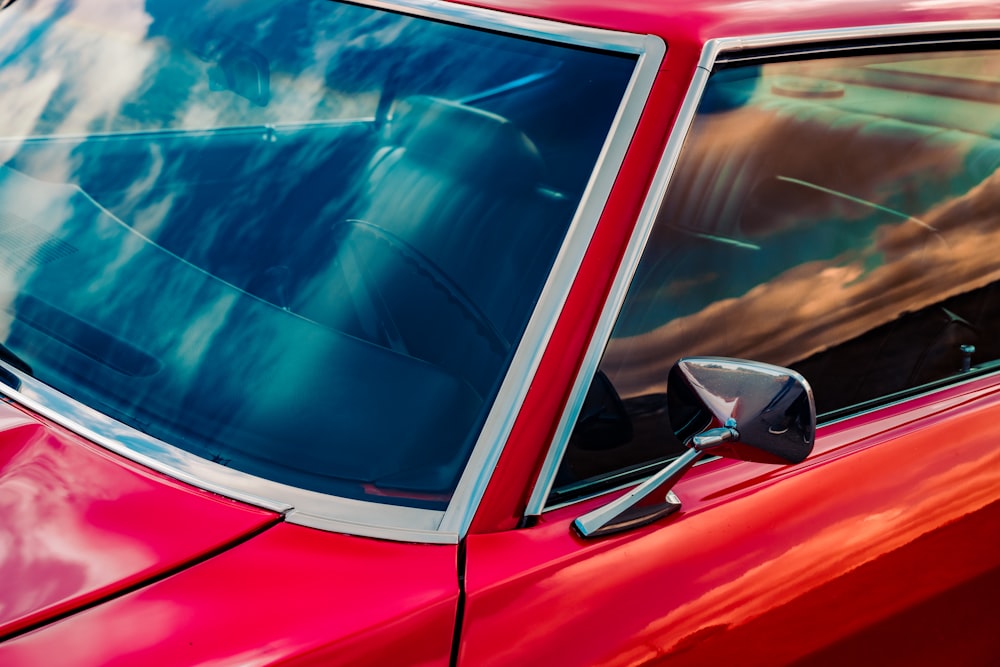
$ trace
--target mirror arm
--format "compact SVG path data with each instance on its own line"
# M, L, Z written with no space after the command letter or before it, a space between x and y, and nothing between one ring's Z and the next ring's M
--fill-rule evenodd
M731 418L726 421L725 426L718 428L710 429L696 435L692 438L689 446L700 451L706 452L719 445L731 440L738 440L739 436L736 421Z
M614 501L576 519L573 524L578 533L585 538L597 537L626 530L653 522L679 510L681 506L679 499L671 490L675 483L708 451L716 446L739 437L735 421L730 418L723 427L710 429L693 437L686 452L643 483ZM667 490L663 502L648 502L650 495L659 489Z
M573 523L574 529L584 538L598 537L645 525L678 511L682 505L671 489L684 474L702 457L715 454L728 458L760 463L795 464L805 460L814 448L816 427L816 412L812 391L804 377L794 371L769 364L721 357L691 357L678 360L670 370L667 380L668 413L683 415L685 430L693 415L702 423L723 425L702 431L685 442L687 451L644 482L606 505L577 518ZM677 435L678 429L671 418L671 427Z
M692 448L670 463L657 473L638 486L614 501L576 519L573 524L579 535L585 538L597 537L647 524L680 510L680 503L676 496L669 490L676 482L696 462L705 455L702 451ZM647 502L651 493L665 487L668 492L662 502Z

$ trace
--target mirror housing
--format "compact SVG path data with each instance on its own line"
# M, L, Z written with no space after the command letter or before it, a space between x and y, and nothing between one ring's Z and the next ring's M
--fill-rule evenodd
M668 376L668 406L672 427L677 431L674 414L696 415L695 420L703 424L702 428L725 427L732 421L738 432L737 437L712 444L702 444L700 435L693 436L689 445L712 455L764 463L795 464L804 460L812 450L815 435L816 415L812 393L807 381L797 372L769 364L724 358L698 357L682 359L674 365Z
M671 426L689 449L643 483L609 504L576 519L573 525L582 537L596 537L651 523L680 509L680 502L670 489L697 460L708 455L772 464L797 464L809 456L815 440L816 412L812 391L807 381L795 371L763 363L719 357L693 357L679 360L668 374L667 393Z

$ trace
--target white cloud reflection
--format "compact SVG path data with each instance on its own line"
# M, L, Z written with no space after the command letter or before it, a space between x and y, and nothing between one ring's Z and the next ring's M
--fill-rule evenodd
M22 0L0 13L0 72L18 105L0 105L0 242L10 255L0 320L7 344L30 360L39 380L159 438L226 463L257 440L268 439L250 468L269 456L312 475L307 456L327 456L317 439L371 440L405 424L358 424L358 410L373 418L392 402L423 424L424 436L454 461L441 477L453 474L483 399L478 385L493 386L493 379L457 377L465 368L443 366L431 350L408 356L374 343L380 333L343 294L343 270L334 266L339 248L334 226L368 211L375 196L409 228L407 205L424 205L428 221L438 213L470 228L482 222L463 205L444 206L450 181L464 177L458 158L438 183L413 178L402 187L382 188L373 165L406 141L372 123L386 81L394 81L389 97L440 96L456 103L482 94L492 102L512 82L552 85L598 102L592 117L579 113L586 140L569 131L554 138L557 156L577 170L563 180L573 192L582 191L633 66L631 61L338 3L295 0L202 3L195 21L186 8L168 0L121 0L98 4L60 0ZM338 444L336 451L370 479L392 465ZM470 146L477 171L484 151L471 130L454 141L456 159ZM476 182L476 206L492 207L506 187ZM454 335L470 337L456 347L434 335L438 347L477 350L483 337L469 325ZM399 437L380 438L409 457L399 468L428 467ZM428 384L461 409L417 410L420 401L434 402ZM547 131L558 108L527 106L533 122ZM493 350L476 374L501 373L502 357ZM416 269L374 270L382 279L405 282ZM546 249L516 248L544 268ZM507 258L477 230L465 229L491 253ZM336 415L350 431L332 427L326 401L337 402ZM565 220L553 220L552 246L573 205L567 196ZM452 234L444 251L455 254L463 234ZM294 308L305 302L322 312L310 318ZM453 129L438 118L439 140ZM607 63L604 79L595 76L594 64ZM463 246L469 272L479 268ZM530 294L510 308L530 308ZM529 153L537 148L527 139L517 145ZM302 392L317 394L304 410ZM380 371L373 373L368 354L378 358ZM300 462L286 463L298 446ZM405 365L406 384L394 364Z

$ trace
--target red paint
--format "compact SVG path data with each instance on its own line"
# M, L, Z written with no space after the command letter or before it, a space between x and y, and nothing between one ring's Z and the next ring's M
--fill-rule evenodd
M394 543L328 533L283 523L233 549L160 582L0 645L0 664L10 667L34 665L111 666L118 665L171 666L195 664L371 665L448 665L457 606L456 547Z
M647 104L646 112L638 127L590 246L536 375L472 526L472 532L487 532L514 528L523 512L537 472L543 460L574 380L620 263L673 122L697 63L697 53L689 49L675 49L668 52Z
M571 532L570 521L609 500L610 494L547 513L534 528L515 530L596 323L706 38L835 27L997 17L996 7L949 2L882 3L830 0L808 4L694 0L665 4L641 0L607 3L600 0L500 0L479 5L577 23L661 35L669 45L666 58L589 250L467 538L466 592L459 664L627 665L667 661L672 665L873 664L992 664L1000 653L995 624L1000 585L1000 401L992 377L822 428L814 456L792 469L720 460L696 468L676 487L685 509L653 525L602 539L583 541ZM339 535L282 524L188 568L182 566L245 537L277 518L161 477L3 404L0 408L0 585L4 634L77 609L76 613L0 643L0 665L359 664L448 665L458 606L458 547L403 544ZM79 609L103 597L113 598L90 609Z
M668 12L659 3L637 0L611 5L597 0L505 0L496 3L480 2L471 4L575 23L660 36L667 42L667 54L622 168L528 394L471 528L472 532L491 532L516 527L562 411L628 242L644 198L706 40L715 38L860 26L998 18L998 8L975 2L919 2L883 3L822 0L805 8L800 4L782 5L780 11L761 3L732 0L686 0L671 4Z
M996 19L997 8L981 1L965 0L874 2L867 0L811 0L808 5L792 2L764 2L749 0L676 0L667 5L649 0L625 0L613 3L591 0L468 0L465 4L571 23L640 34L654 34L663 37L669 45L698 44L713 38L766 34L835 28L953 20Z
M644 528L601 539L581 540L571 532L570 521L607 501L607 496L547 513L536 528L470 536L468 542L467 603L460 664L632 665L637 664L703 665L776 665L802 661L811 665L876 664L992 664L1000 654L1000 637L995 633L996 601L1000 596L1000 397L991 379L947 390L936 400L926 398L821 429L815 454L802 465L784 468L720 459L694 469L675 489L685 505L680 513Z
M0 402L0 542L0 638L167 572L224 546L277 520L279 516L194 489L125 461L81 438Z

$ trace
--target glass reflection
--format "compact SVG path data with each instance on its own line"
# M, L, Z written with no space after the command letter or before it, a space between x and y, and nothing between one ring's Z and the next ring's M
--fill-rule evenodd
M819 411L829 417L973 372L989 370L1000 357L1000 254L1000 90L1000 60L996 51L953 51L815 60L720 70L709 84L601 366L626 406L636 438L625 444L604 448L571 446L562 472L564 484L674 455L680 445L669 441L664 381L672 364L683 356L718 355L758 360L798 370L811 382Z
M419 506L445 506L595 163L634 66L631 58L531 41L360 7L317 0L209 1L194 19L171 1L23 0L0 12L0 330L8 347L27 362L39 379L116 419L216 462L303 488Z

